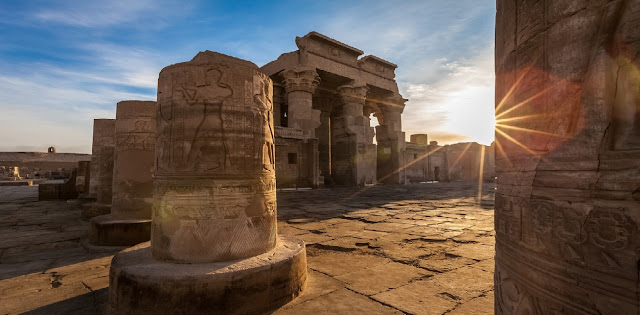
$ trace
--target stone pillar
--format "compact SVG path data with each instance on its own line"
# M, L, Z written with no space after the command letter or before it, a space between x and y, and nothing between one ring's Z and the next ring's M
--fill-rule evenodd
M288 104L288 128L301 129L310 138L315 138L315 128L320 127L320 111L312 108L313 104L312 98L316 88L320 81L320 77L313 68L296 68L287 70L282 73L284 80L284 85L287 96Z
M333 99L326 97L322 97L318 98L314 98L314 106L321 111L320 118L320 126L316 130L316 136L318 139L318 155L319 167L324 184L331 184L333 181L331 177L331 110Z
M115 130L115 140L111 213L92 218L89 233L89 241L94 245L129 246L148 241L150 237L150 223L152 207L152 175L155 158L155 137L157 104L153 101L122 101L117 104Z
M401 115L404 109L406 100L399 95L384 100L379 106L381 113L379 113L378 118L380 125L376 127L377 153L377 173L378 181L387 184L405 184L404 156L405 146L405 134L402 130Z
M270 311L296 297L306 285L306 257L303 243L295 238L282 236L277 240L272 82L253 63L206 50L188 62L167 66L159 75L156 150L151 244L143 243L116 255L111 264L109 296L112 313L183 313L258 314Z
M320 111L313 108L313 94L320 81L320 78L315 69L302 66L286 70L282 74L284 81L284 87L287 95L288 111L288 127L290 128L302 130L304 139L304 146L311 152L315 154L314 158L306 160L312 164L301 166L304 168L310 169L312 174L311 179L312 187L316 188L319 186L320 172L318 154L318 142L316 138L316 130L320 125Z
M639 262L640 258L640 172L640 143L638 136L640 121L640 78L638 71L640 64L640 1L533 1L497 0L495 61L496 67L496 158L497 186L495 204L496 250L495 289L495 314L640 314Z
M368 88L363 82L352 82L351 84L338 87L342 103L342 112L332 121L333 147L332 176L337 184L350 186L370 184L375 183L376 170L375 153L375 146L373 142L374 131L370 124L369 116L365 116L364 109Z
M85 199L89 198L90 182L91 174L90 176L91 162L89 161L79 161L78 166L76 180L76 190L79 195L78 199Z
M273 82L273 93L274 111L273 115L274 119L274 126L283 126L283 118L284 120L283 113L284 115L285 98L286 94L284 90L284 86L281 84Z
M96 202L82 205L82 217L86 219L96 216L110 213L112 194L112 182L115 134L115 119L94 119L93 142L92 147L91 170L89 197L96 197Z

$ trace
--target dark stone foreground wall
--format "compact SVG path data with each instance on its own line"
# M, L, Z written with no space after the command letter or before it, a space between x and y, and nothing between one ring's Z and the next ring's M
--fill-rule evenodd
M640 314L639 264L640 248L640 100L640 0L604 1L547 0L543 1L498 0L496 22L496 149L497 185L495 219L496 229L496 314Z

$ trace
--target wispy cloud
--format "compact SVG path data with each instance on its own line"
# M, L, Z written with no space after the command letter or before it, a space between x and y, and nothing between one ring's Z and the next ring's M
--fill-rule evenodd
M404 83L400 85L401 93L409 99L403 116L406 133L427 133L432 134L431 139L447 143L459 142L463 139L488 144L493 140L494 114L493 116L494 95L493 44L480 51L474 58L451 61L444 59L439 60L441 68L447 71L446 75L434 83ZM460 137L452 137L455 133Z
M57 2L55 8L45 8L35 12L34 17L40 21L89 28L113 26L135 22L155 20L155 24L147 25L143 23L135 23L144 27L155 27L164 26L163 17L176 14L190 7L181 1L141 0L132 1L124 0L116 0L94 1L73 0L71 1Z
M482 23L483 19L490 20L494 11L492 4L475 1L457 1L455 5L449 2L419 1L401 5L389 2L376 6L364 3L340 11L328 22L325 29L328 35L365 51L365 54L373 54L398 64L396 75L401 94L409 99L403 115L403 127L407 135L418 133L429 133L431 138L448 144L463 140L476 141L488 144L493 140L493 93L494 87L493 70L493 23Z
M493 74L492 52L494 3L490 0L461 0L456 3L424 0L404 1L400 4L386 1L355 1L347 3L329 0L321 4L315 3L240 4L235 2L156 0L129 1L121 0L88 1L80 0L56 1L42 0L36 3L20 2L7 4L7 10L0 10L0 150L56 145L61 150L90 151L93 118L115 117L115 103L127 99L155 100L158 72L169 64L188 60L201 50L210 49L247 59L261 65L274 59L280 54L295 49L294 38L314 30L397 64L397 79L402 95L410 100L403 116L405 133L429 133L430 139L453 143L464 139L484 142L492 132L460 129L493 118Z
M94 118L115 118L115 105L118 101L132 99L155 100L155 93L142 93L130 92L118 86L101 84L95 84L87 74L66 73L58 69L41 65L23 68L20 76L0 75L0 112L0 150L4 151L19 147L39 147L39 151L45 150L47 146L54 145L58 146L61 152L82 152L87 153L91 152L92 124Z

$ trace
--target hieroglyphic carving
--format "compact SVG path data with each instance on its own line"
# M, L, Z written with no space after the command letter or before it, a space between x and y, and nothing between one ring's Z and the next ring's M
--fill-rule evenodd
M271 80L267 76L256 71L257 67L249 62L207 51L197 55L192 61L167 67L160 74L158 96L160 107L158 112L157 165L154 183L154 196L157 200L153 212L153 232L152 246L154 257L175 262L207 262L228 260L257 255L274 248L276 240L275 152L275 131L273 125L273 93Z
M629 243L629 239L634 227L624 213L623 209L610 208L608 209L597 207L589 216L587 220L586 230L591 241L595 245L603 249L615 251L625 249Z

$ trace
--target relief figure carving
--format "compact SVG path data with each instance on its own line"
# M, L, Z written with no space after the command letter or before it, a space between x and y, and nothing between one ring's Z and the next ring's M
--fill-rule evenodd
M229 164L228 151L222 120L223 101L232 96L233 92L230 85L219 81L222 75L222 71L218 68L211 68L195 72L195 84L191 85L184 84L179 87L184 101L190 106L202 111L201 118L191 139L185 169L194 169L207 171L219 169L224 169Z

